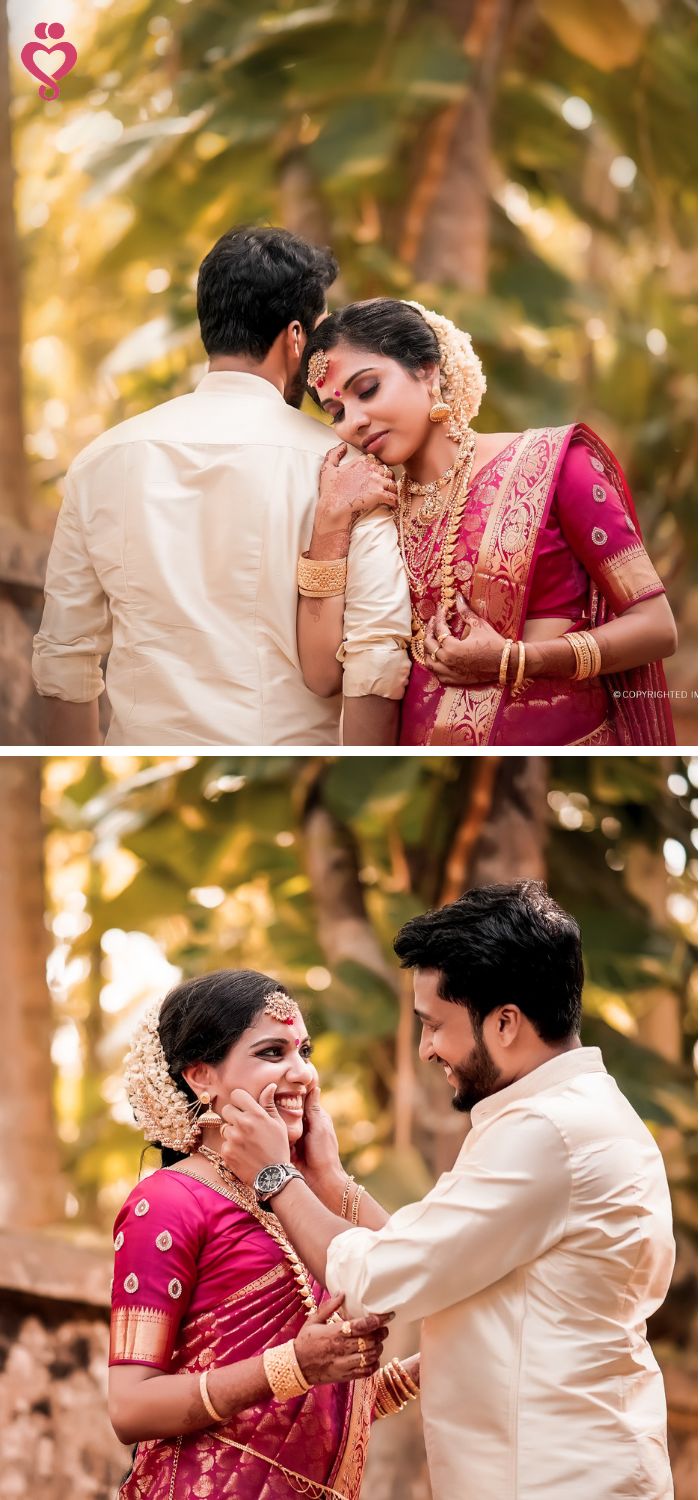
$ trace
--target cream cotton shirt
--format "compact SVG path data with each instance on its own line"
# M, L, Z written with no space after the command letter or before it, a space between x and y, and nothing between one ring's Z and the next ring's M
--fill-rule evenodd
M107 685L112 715L108 744L290 745L339 743L340 698L321 699L303 683L296 644L297 555L309 545L323 456L338 440L324 424L288 406L275 386L257 375L219 370L206 375L194 391L119 424L89 445L70 467L47 570L45 611L34 645L34 678L38 693L80 703L97 697L104 687L99 660L108 650ZM342 658L345 696L402 697L409 670L410 604L392 516L385 508L359 519L351 535Z
M395 1213L381 1230L352 1229L335 1239L328 1250L326 1283L330 1293L345 1291L348 1316L394 1309L403 1319L422 1319L421 1396L433 1500L669 1500L673 1493L666 1443L666 1413L662 1377L646 1339L646 1318L664 1301L674 1261L670 1200L661 1156L652 1137L605 1070L598 1048L581 1048L557 1056L473 1108L472 1127L454 1166L424 1199Z

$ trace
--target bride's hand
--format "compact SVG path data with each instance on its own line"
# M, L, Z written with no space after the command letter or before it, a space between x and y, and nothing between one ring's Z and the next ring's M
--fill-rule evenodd
M327 453L320 472L319 494L314 518L312 544L310 551L312 557L327 543L332 543L335 550L327 555L340 556L347 554L352 526L358 517L381 506L393 508L397 505L397 484L391 469L369 456L354 455L345 462L341 462L347 453L347 444L341 444Z
M461 639L450 631L443 606L439 606L434 617L428 623L425 633L425 665L444 686L462 686L497 682L501 658L506 639L471 609L459 594L456 605L462 621Z

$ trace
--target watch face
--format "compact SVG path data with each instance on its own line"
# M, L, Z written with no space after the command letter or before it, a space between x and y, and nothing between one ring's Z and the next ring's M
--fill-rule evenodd
M268 1193L280 1187L286 1176L283 1166L277 1165L272 1165L264 1168L258 1175L256 1179L256 1191L260 1193Z

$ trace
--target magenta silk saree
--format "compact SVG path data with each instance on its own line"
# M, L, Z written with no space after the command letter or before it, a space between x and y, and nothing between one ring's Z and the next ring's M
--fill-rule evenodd
M470 486L454 555L454 580L471 607L505 637L520 639L527 617L569 617L571 631L599 626L640 600L664 591L644 548L634 505L619 464L602 440L584 425L525 431L480 471ZM460 688L443 687L427 665L414 662L402 708L400 744L521 745L675 744L665 677L659 662L618 674L581 681L540 678L526 682L519 697L494 683ZM426 623L440 601L439 575L421 600L412 600ZM422 544L426 571L446 518L426 528ZM449 622L458 636L459 616Z
M304 1323L304 1309L290 1264L283 1251L247 1211L207 1183L174 1168L158 1170L135 1188L116 1219L110 1363L141 1363L167 1373L196 1372L255 1356L296 1336ZM183 1437L139 1442L131 1471L121 1485L117 1500L286 1500L302 1494L314 1500L358 1500L374 1401L375 1379L316 1386L300 1397L278 1404L271 1396L228 1420ZM311 1283L317 1303L325 1299L318 1284Z

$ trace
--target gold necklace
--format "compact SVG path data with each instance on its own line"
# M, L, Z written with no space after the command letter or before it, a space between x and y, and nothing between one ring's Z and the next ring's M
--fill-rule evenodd
M408 480L408 492L412 497L418 495L423 496L424 500L415 517L422 525L427 525L436 518L441 508L440 490L445 487L453 477L457 461L456 459L445 472L437 478L424 484L420 484L414 481Z
M318 1309L308 1273L282 1227L273 1212L263 1212L253 1189L240 1181L219 1155L209 1147L200 1146L198 1153L215 1166L223 1185L218 1190L254 1218L282 1250L289 1263L308 1316ZM193 1169L188 1170L183 1164L177 1162L175 1169L193 1176L199 1176ZM206 1177L199 1177L200 1181L207 1182Z
M406 535L406 518L410 503L407 483L400 485L397 523L402 557L411 588L412 636L411 651L416 661L425 667L425 624L416 605L421 604L440 568L440 601L448 617L454 609L456 600L456 587L453 568L455 548L468 495L475 454L476 435L468 428L455 465L456 474L444 508L448 513L448 522L440 536L440 526L436 527L436 545L430 559L431 567L424 566L420 578L412 567Z

